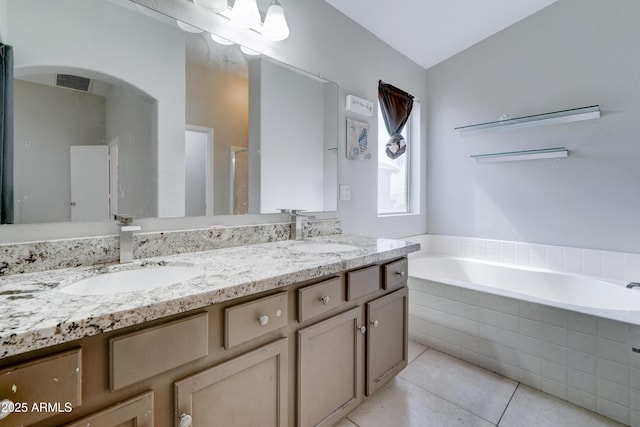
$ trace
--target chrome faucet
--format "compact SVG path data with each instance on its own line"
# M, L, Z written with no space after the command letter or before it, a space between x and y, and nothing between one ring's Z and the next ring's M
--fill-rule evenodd
M283 213L287 213L290 215L291 227L291 231L290 240L302 240L303 236L302 223L302 218L306 217L310 219L314 219L316 217L300 213L305 211L301 209L279 209Z
M640 283L636 282L631 282L627 284L626 287L627 288L631 289L636 287L640 287Z
M120 263L131 263L133 260L133 232L142 230L141 226L132 225L133 217L124 215L115 215L115 218L119 223L120 228L119 239Z

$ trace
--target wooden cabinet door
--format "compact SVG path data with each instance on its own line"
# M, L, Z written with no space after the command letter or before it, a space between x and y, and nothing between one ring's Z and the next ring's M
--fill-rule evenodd
M407 365L408 357L408 291L405 287L399 290L384 296L366 304L367 319L366 362L366 392L367 396L372 394L381 386L403 369Z
M361 332L361 308L357 307L298 331L298 353L297 425L301 427L316 426L333 423L360 402L362 398L361 386L363 336Z
M154 407L153 403L154 393L150 391L141 395L120 403L114 405L102 411L65 425L65 427L153 427L154 423Z
M197 427L261 426L268 427L288 427L287 410L288 397L287 366L288 340L284 338L179 381L174 384L175 398L175 425L180 427L180 419L183 414L191 417L192 421L191 425Z

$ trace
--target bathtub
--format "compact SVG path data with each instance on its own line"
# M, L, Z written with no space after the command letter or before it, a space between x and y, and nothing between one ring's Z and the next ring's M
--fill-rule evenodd
M425 280L474 290L530 302L612 319L640 325L640 289L627 289L624 282L523 267L465 258L429 255L410 259L408 272L410 281Z
M640 394L640 289L627 289L623 282L455 257L427 255L409 258L409 336L412 340L507 377L628 425L640 426L640 398Z

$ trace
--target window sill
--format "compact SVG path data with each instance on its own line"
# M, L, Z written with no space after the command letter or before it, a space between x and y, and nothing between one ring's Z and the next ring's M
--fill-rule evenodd
M421 215L419 213L415 212L403 212L401 213L392 213L378 214L377 217L380 218L400 217L415 216Z

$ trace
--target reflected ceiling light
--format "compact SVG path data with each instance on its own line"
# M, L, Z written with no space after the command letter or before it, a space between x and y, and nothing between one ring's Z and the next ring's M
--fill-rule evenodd
M211 12L219 12L225 10L227 7L227 0L193 0L195 4Z
M217 43L223 45L232 45L235 43L231 41L221 37L214 34L210 34L211 39Z
M267 10L263 26L262 35L266 38L273 41L280 41L286 39L289 35L290 31L284 14L284 10L278 0L272 0L271 4Z
M255 56L260 55L260 52L257 51L246 47L244 46L240 46L241 51L246 54L251 56Z
M179 20L176 21L176 22L179 28L186 32L191 33L200 33L204 31L201 29L191 25L183 22Z
M237 24L247 28L257 27L261 22L261 18L256 1L257 0L236 0L231 13L231 20Z

